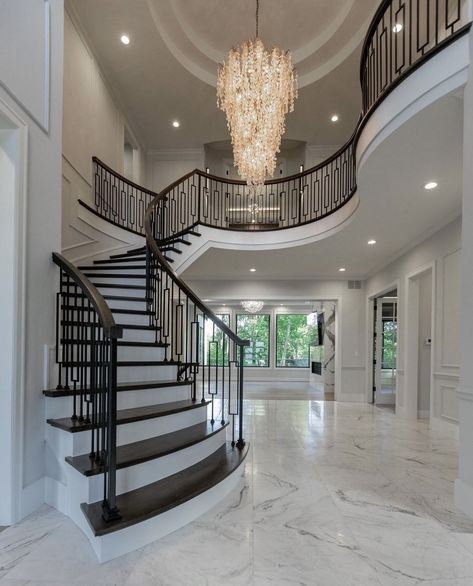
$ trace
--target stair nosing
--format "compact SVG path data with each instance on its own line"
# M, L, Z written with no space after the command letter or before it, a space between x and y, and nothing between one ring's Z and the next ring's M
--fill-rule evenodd
M225 422L223 425L219 422L215 422L213 427L207 420L205 428L205 434L201 436L163 450L162 452L157 452L153 454L138 456L125 462L119 462L119 453L125 448L129 448L134 445L139 444L144 444L158 439L162 442L166 436L171 436L175 437L194 428L203 427L201 423L181 429L180 430L152 438L122 445L117 447L117 470L134 466L158 459L183 450L193 446L212 437L229 426L229 422ZM88 458L88 454L82 454L77 456L69 456L65 458L66 462L84 476L88 477L98 475L103 473L104 467L98 464L96 468L91 468L83 469L74 463L80 458Z
M158 516L199 496L225 480L241 466L245 460L249 451L249 443L242 449L232 446L228 441L217 450L201 461L160 480L145 486L117 495L117 505L121 506L124 498L130 498L135 502L141 502L140 496L146 489L154 495L162 495L161 487L168 485L175 486L187 475L195 473L207 461L217 458L213 468L221 472L213 482L205 486L200 480L191 484L192 491L158 508L149 510L127 520L120 519L106 523L102 523L101 512L101 501L94 503L81 503L81 508L92 531L96 537L106 536L116 531L123 530ZM95 510L100 514L96 515L102 524L102 528L95 527L91 517L88 513ZM234 462L228 462L229 457L233 457L238 456ZM222 473L222 465L225 461L227 467Z
M148 406L149 407L170 407L169 409L161 412L151 412L141 415L129 415L120 419L120 413L135 411L137 412L143 407L121 409L117 411L117 425L122 425L164 417L197 409L207 406L210 402L208 399L205 403L189 400L183 400L166 403L162 403ZM72 421L71 418L65 418L48 418L47 423L53 427L60 429L66 432L74 434L95 429L100 426L90 423L77 423L77 427L72 423L70 427L61 423L63 421Z
M132 391L136 392L143 390L156 389L181 386L189 386L194 382L191 380L184 380L180 381L172 380L160 380L158 381L140 381L120 383L117 384L117 392L128 392ZM71 397L75 394L79 395L88 393L89 389L88 388L74 393L74 389L46 389L42 391L43 395L51 398L66 397Z

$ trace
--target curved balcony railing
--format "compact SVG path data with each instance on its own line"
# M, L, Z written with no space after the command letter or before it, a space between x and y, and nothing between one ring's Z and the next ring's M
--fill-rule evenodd
M383 0L380 5L368 30L363 47L360 66L360 78L362 93L362 119L365 119L387 94L391 91L408 75L447 44L453 41L462 34L467 32L470 26L468 22L468 0Z
M382 0L367 32L361 56L360 73L362 96L362 112L353 136L339 151L319 165L296 175L266 182L262 190L256 192L240 181L234 181L207 174L199 170L192 171L165 189L159 202L159 225L154 225L155 237L160 241L165 241L198 225L221 229L250 231L284 229L299 226L322 219L343 207L356 192L356 166L355 153L357 141L363 127L377 106L399 83L434 54L469 30L468 0ZM128 180L94 158L95 213L128 230L144 235L144 218L146 210L157 194Z

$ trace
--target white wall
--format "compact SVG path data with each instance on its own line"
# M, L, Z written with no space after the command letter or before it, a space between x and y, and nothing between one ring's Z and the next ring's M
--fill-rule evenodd
M24 298L18 298L19 315L15 335L21 337L21 319L25 319L24 354L22 360L21 384L14 389L16 397L16 411L11 413L2 412L1 417L19 417L19 433L16 458L20 465L19 501L10 521L28 514L43 502L44 446L44 404L41 392L43 388L43 346L54 341L54 305L58 274L51 260L51 252L60 249L62 97L63 45L63 0L30 0L26 3L15 0L2 0L0 8L0 108L9 111L18 119L27 140L24 162L25 181L26 211L25 226L18 217L19 246L16 251L17 279L21 280L23 268L25 281ZM25 262L23 266L21 244L24 245Z
M405 388L406 368L406 323L408 319L406 303L408 277L423 272L432 262L434 267L434 294L433 299L435 312L432 335L433 339L431 368L433 376L433 387L431 391L431 421L439 425L458 422L458 402L456 393L459 382L460 347L459 343L460 321L459 305L460 301L461 269L461 219L458 218L368 279L366 290L367 297L372 297L386 290L394 284L398 286L399 309L398 360L398 393L396 407L400 415L406 415L408 400L417 389Z
M92 157L96 156L121 175L127 171L129 179L145 185L145 159L142 146L133 131L91 51L69 6L65 14L64 39L64 110L63 145L62 250L73 260L97 254L103 251L109 252L124 245L119 239L114 244L109 234L99 232L100 223L91 230L89 225L83 221L83 209L76 204L79 198L93 206L94 199L92 189ZM125 168L125 141L133 146L133 168Z
M160 192L166 187L177 180L184 175L195 169L205 170L204 155L204 148L200 149L186 149L152 150L147 152L146 168L147 170L147 184L150 189L156 192Z
M340 379L335 382L336 399L342 401L364 401L365 368L364 337L365 319L364 290L349 290L346 281L333 281L299 280L285 281L273 280L263 281L189 280L188 283L200 297L222 301L253 298L267 300L289 300L300 301L336 300L338 305L337 326L337 352ZM249 373L249 379L274 380L294 380L294 374L291 370L279 369L275 372L267 371L266 378L262 368Z
M462 297L460 309L462 318L460 336L460 360L461 364L459 398L460 426L460 458L458 478L455 485L455 505L473 518L473 312L472 308L473 288L473 167L472 163L473 145L473 31L469 32L470 51L470 61L468 82L464 91L463 164L463 224L462 243L463 253L461 263L462 285Z

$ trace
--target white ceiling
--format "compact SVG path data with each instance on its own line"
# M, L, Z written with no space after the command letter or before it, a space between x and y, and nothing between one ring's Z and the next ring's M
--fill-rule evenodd
M462 146L462 101L456 97L450 96L434 104L417 115L393 134L372 154L363 167L359 179L360 206L349 225L333 236L310 245L273 251L249 252L211 249L196 261L183 275L184 279L296 279L329 278L350 279L365 278L409 247L459 214L461 210ZM432 178L440 184L437 189L428 192L422 187ZM375 246L368 246L367 241L372 238L378 241ZM346 272L340 274L339 267L346 267ZM255 273L248 272L251 267L258 269Z
M146 149L197 148L208 142L228 139L224 114L216 108L215 88L202 78L215 72L217 63L232 46L254 34L254 0L69 0L68 7L74 15L140 139ZM351 135L360 111L359 68L360 43L378 0L261 0L261 34L268 44L275 43L292 50L302 81L309 84L301 89L294 113L288 116L286 138L305 141L310 144L341 145ZM124 33L130 34L130 46L123 46L118 39ZM334 111L341 116L337 125L329 121ZM181 127L175 130L171 125L173 119L180 119Z

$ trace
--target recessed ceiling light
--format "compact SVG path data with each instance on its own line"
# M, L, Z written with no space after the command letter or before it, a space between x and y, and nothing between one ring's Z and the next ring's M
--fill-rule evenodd
M373 245L376 244L377 241L373 239L369 240L368 243L369 245Z
M346 270L346 268L345 267L341 267L340 269L339 267L339 272L345 272Z
M431 190L436 188L438 185L438 183L437 183L433 181L426 183L424 187L427 190Z
M335 115L332 115L331 120L333 122L337 122L339 120L339 116L337 114L333 114Z
M393 29L392 29L394 33L398 33L402 31L403 27L404 26L400 23L396 23L393 27Z
M129 45L130 43L130 39L128 35L124 34L120 37L121 42L125 45Z
M250 272L256 272L256 268L250 268Z
M180 126L180 122L178 120L174 120L172 123L172 126L175 128L179 128Z

